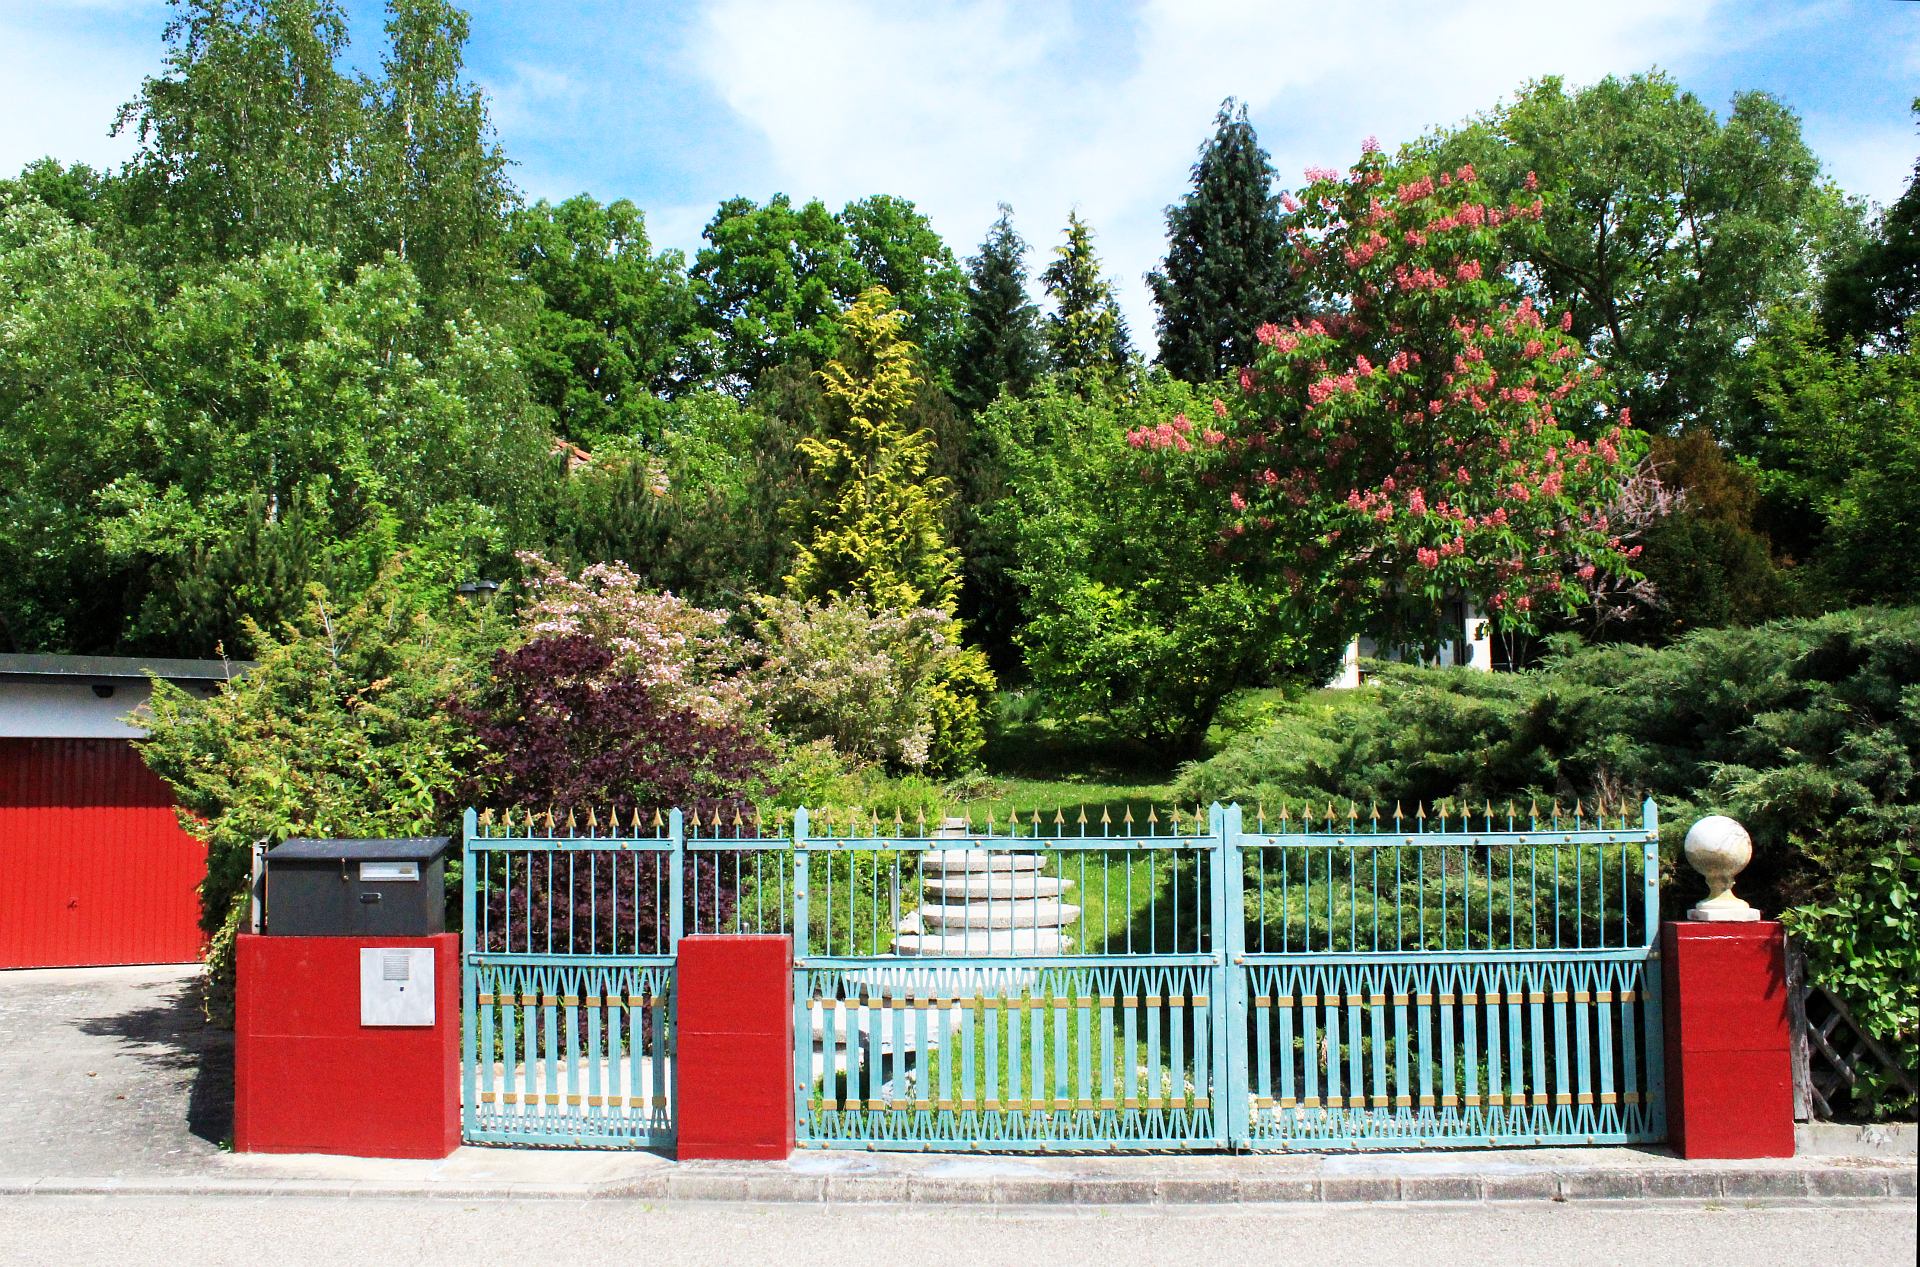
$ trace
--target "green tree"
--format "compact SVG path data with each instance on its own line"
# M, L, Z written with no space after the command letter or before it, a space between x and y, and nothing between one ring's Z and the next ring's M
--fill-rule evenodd
M797 208L785 194L777 194L762 207L743 197L725 200L702 232L709 245L697 252L691 276L705 334L700 351L705 374L717 385L743 395L772 366L796 359L818 366L831 357L839 344L839 314L859 293L865 276L842 224L817 199Z
M1158 307L1159 362L1177 377L1196 382L1218 379L1255 359L1252 331L1263 322L1285 322L1300 314L1300 304L1291 280L1274 171L1242 106L1229 99L1219 108L1213 133L1192 170L1192 188L1182 202L1166 209L1168 249L1163 269L1149 274L1148 281Z
M957 556L942 533L941 517L951 490L947 481L927 474L934 443L929 431L903 425L916 394L925 389L915 366L915 348L902 334L905 317L882 287L868 290L844 315L842 350L821 372L826 429L799 441L812 488L799 547L786 588L795 598L855 597L885 611L935 607L951 610L957 587Z
M1920 535L1920 503L1912 493L1920 473L1920 351L1910 346L1914 320L1909 320L1907 349L1871 352L1834 345L1809 312L1782 311L1752 351L1746 381L1753 402L1737 439L1753 468L1779 544L1807 560L1826 597L1845 602L1911 601L1920 590L1907 552L1890 546Z
M876 196L851 202L837 215L816 199L796 208L785 194L777 194L762 207L743 197L724 201L702 233L709 244L697 253L691 272L704 335L699 348L702 371L714 384L744 396L770 368L791 362L818 368L834 355L839 345L841 314L871 286L886 286L906 316L905 334L922 348L921 360L935 386L949 387L964 305L964 273L923 215L904 199Z
M1044 368L1037 309L1028 296L1028 276L1025 261L1027 245L1012 225L1012 209L1002 202L999 215L976 255L969 259L965 325L955 377L955 401L970 414L980 412L1004 390L1025 395Z
M136 562L100 557L96 490L128 470L140 449L140 421L151 403L151 388L143 376L142 351L152 327L153 305L138 271L112 259L93 233L16 186L0 188L0 363L0 644L14 650L112 651L118 640L130 591L138 589L141 569Z
M536 288L538 305L528 319L520 348L535 399L553 409L559 433L589 445L618 435L658 439L655 397L672 393L685 378L685 345L693 327L694 307L680 251L652 253L642 212L625 199L604 205L584 194L554 205L542 200L513 214L505 243L512 276Z
M380 79L363 79L365 123L354 152L353 198L362 237L359 259L376 260L389 251L412 267L436 316L451 316L470 304L500 272L499 248L513 194L506 176L506 159L491 134L483 93L462 78L469 25L467 14L443 0L388 0L387 50Z
M128 218L148 231L142 237L156 261L227 261L257 253L276 242L341 245L355 216L343 174L351 170L361 123L359 90L335 65L348 40L345 14L336 0L172 0L174 13L166 28L165 71L145 81L140 96L121 110L114 130L131 130L139 148L126 170Z
M863 271L862 290L875 285L887 289L906 316L905 333L918 349L919 361L930 384L951 392L966 309L966 277L949 247L910 200L889 195L874 195L848 203L837 216L847 232L854 257Z
M1070 213L1063 243L1055 248L1055 258L1040 278L1055 307L1044 323L1043 336L1054 369L1083 384L1113 382L1131 366L1132 354L1126 327L1109 282L1102 276L1090 228L1075 211Z
M1815 259L1853 234L1858 214L1820 174L1820 164L1802 137L1799 120L1782 102L1762 92L1739 93L1724 121L1663 73L1653 72L1570 90L1555 76L1531 84L1509 105L1457 132L1441 134L1428 144L1446 169L1469 161L1494 195L1505 201L1543 199L1543 234L1518 256L1537 303L1551 310L1572 309L1572 333L1603 361L1640 427L1659 432L1691 423L1717 425L1727 412L1742 350L1760 331L1770 308L1812 294Z
M1867 241L1827 277L1822 309L1825 322L1834 333L1857 343L1876 342L1906 348L1909 322L1920 309L1920 163L1918 159L1905 193L1880 215ZM1916 98L1913 109L1920 116L1920 98Z
M1216 545L1214 493L1191 465L1142 482L1140 453L1125 441L1129 431L1211 409L1196 389L1156 371L1144 377L1135 396L1097 385L1084 392L1052 379L1027 398L1001 397L978 424L1008 471L1007 494L988 510L994 548L1009 558L1008 573L1026 622L1013 632L1035 685L1065 718L1096 718L1122 735L1153 743L1182 757L1197 751L1222 700L1242 686L1302 671L1275 592L1240 576Z

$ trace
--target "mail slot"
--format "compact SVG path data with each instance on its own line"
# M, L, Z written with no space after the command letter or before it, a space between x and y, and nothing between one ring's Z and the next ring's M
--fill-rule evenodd
M445 927L444 858L451 842L448 837L389 839L288 839L266 853L266 934L273 935L336 936L422 936L442 933Z

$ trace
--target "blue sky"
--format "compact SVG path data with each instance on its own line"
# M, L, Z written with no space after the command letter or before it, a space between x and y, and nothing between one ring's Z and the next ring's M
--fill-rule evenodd
M1893 0L1820 0L1816 2L1404 0L1143 0L1133 3L1010 0L868 3L851 0L715 0L699 3L474 1L470 70L487 89L517 184L530 196L629 197L646 210L656 244L693 249L716 202L733 194L845 200L878 191L913 198L964 257L1005 199L1030 242L1050 246L1071 207L1088 217L1138 333L1152 329L1142 275L1158 259L1165 205L1176 198L1222 97L1242 98L1285 181L1309 165L1345 163L1369 134L1390 145L1491 106L1530 77L1557 72L1576 82L1660 66L1718 110L1743 88L1771 91L1796 108L1831 177L1853 194L1887 202L1903 189L1920 146L1908 105L1920 90L1920 4ZM106 136L115 110L158 65L167 6L152 0L0 0L0 172L44 154L107 165L126 157L129 141ZM379 57L381 4L351 0L356 60Z

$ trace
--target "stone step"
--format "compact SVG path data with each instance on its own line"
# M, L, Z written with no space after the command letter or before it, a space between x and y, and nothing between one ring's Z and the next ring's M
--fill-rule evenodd
M894 950L901 956L937 957L1001 955L1063 955L1072 944L1071 940L1056 931L1044 929L993 929L989 930L971 930L961 933L938 933L902 932L897 935Z
M1073 884L1071 880L1025 872L974 872L928 873L923 880L923 896L943 903L979 901L998 898L1050 898L1059 896Z
M1038 872L1046 863L1042 855L991 851L982 849L929 850L922 856L921 867L923 873L1020 872Z
M1029 928L1044 931L1075 923L1080 913L1078 906L1063 903L1054 898L1031 900L1009 899L923 905L918 912L919 921L929 930L943 932L965 929ZM901 932L921 932L920 928L906 926L912 921L903 921Z

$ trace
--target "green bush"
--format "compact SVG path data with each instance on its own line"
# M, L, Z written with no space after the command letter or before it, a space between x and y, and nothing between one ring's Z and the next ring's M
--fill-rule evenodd
M448 802L472 742L446 703L467 688L504 631L487 610L430 597L446 586L411 583L392 567L360 601L339 609L316 587L306 617L294 629L254 634L259 658L251 671L204 700L157 680L140 750L145 762L171 787L184 827L208 846L208 874L201 887L202 925L211 936L205 996L209 1017L224 1022L231 1019L233 933L247 921L252 845L297 836L412 836L449 832L455 821Z
M1865 608L1816 618L1698 632L1662 649L1564 645L1537 671L1496 675L1382 665L1377 686L1336 701L1323 692L1290 700L1265 728L1235 738L1214 758L1185 768L1176 787L1179 799L1274 805L1287 798L1404 800L1409 814L1417 801L1606 798L1617 805L1652 795L1661 811L1667 911L1676 913L1704 892L1697 876L1677 862L1686 826L1706 812L1730 813L1752 831L1756 854L1739 890L1767 911L1779 911L1807 941L1812 972L1875 1026L1877 1036L1913 1067L1920 1030L1910 983L1920 976L1920 950L1910 918L1913 854L1920 817L1920 609Z
M761 598L757 627L759 664L750 682L754 700L782 737L795 741L826 739L848 761L928 774L955 774L976 763L984 738L979 710L994 686L983 652L962 645L958 621L942 609L882 610L856 598L819 599Z

